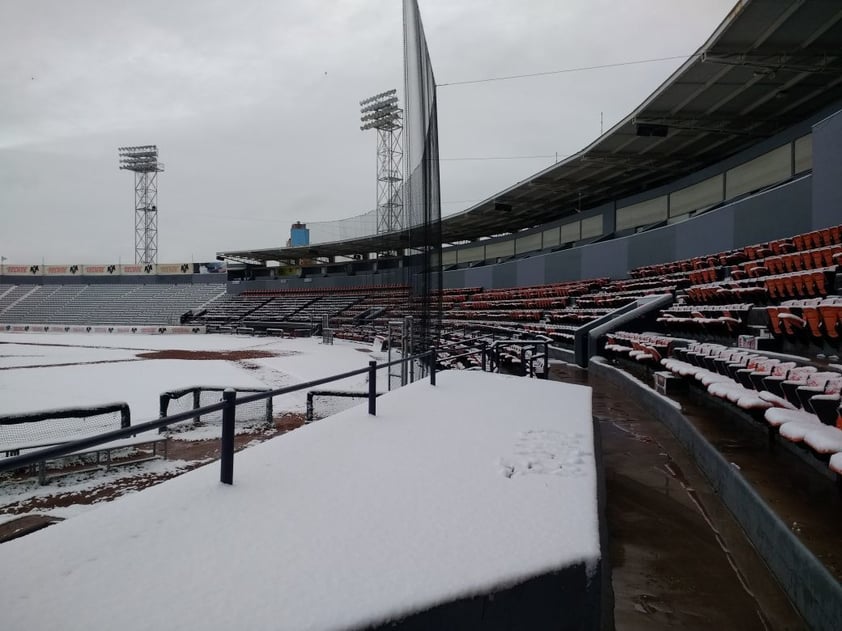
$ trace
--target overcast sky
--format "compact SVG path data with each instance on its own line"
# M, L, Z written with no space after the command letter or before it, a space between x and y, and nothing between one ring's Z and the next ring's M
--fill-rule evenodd
M167 171L159 176L159 262L214 260L216 251L285 245L291 222L339 219L370 210L375 204L375 133L359 131L359 100L395 86L402 93L402 22L400 0L144 0L0 0L0 254L11 263L87 263L134 261L134 175L117 169L117 146L156 143ZM691 54L705 41L735 3L729 0L419 0L437 83L441 83ZM606 130L644 100L682 61L673 60L524 79L438 88L443 213L458 212L551 164L555 158L495 159L516 156L564 156L582 148L599 136L601 111Z

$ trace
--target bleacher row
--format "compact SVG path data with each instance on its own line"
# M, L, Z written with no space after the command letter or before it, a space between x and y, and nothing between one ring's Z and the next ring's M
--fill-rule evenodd
M842 412L840 408L840 393L842 389L842 364L831 362L816 365L805 358L780 356L776 357L743 349L649 333L622 331L607 336L604 349L608 355L625 357L658 370L662 367L677 377L695 384L709 395L735 406L767 426L771 435L808 450L838 474L842 474Z
M182 316L224 296L227 287L220 283L203 284L158 284L48 285L18 285L0 284L0 323L104 325L147 324L178 324Z
M777 344L803 346L812 342L815 348L803 348L798 351L817 353L840 338L840 313L836 271L842 252L842 230L837 227L668 264L631 269L630 279L616 280L601 278L509 289L459 288L440 291L443 312L442 331L485 326L500 326L549 337L556 345L571 346L577 328L652 293L674 295L675 303L662 311L653 325L667 333L721 343L736 343L738 335L765 335ZM210 303L192 322L209 326L209 330L254 330L297 325L317 328L326 314L337 338L368 341L387 332L388 323L415 312L406 286L358 287L247 292Z

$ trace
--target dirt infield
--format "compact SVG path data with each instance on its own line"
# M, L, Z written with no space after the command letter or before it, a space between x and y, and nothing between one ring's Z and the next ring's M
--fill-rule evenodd
M171 350L150 351L138 353L137 357L143 359L168 359L191 360L214 360L237 361L265 358L289 356L297 354L293 351L238 350L224 351L198 351L169 349Z

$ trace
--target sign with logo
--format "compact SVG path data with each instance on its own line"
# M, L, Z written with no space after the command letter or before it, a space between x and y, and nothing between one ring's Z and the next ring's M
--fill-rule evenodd
M120 267L120 273L124 275L154 275L156 271L156 265L152 264L122 264Z
M73 264L71 265L48 265L44 266L44 273L48 276L65 276L80 275L82 266L77 264Z
M92 276L100 276L119 275L119 269L118 265L112 264L106 264L100 265L95 264L91 265L82 265L82 274Z
M172 264L157 264L157 273L163 275L176 275L191 274L193 269L193 265L189 263L183 263L181 264L176 263Z
M6 264L2 266L2 272L4 275L17 276L23 276L44 275L43 266L39 265L26 265Z

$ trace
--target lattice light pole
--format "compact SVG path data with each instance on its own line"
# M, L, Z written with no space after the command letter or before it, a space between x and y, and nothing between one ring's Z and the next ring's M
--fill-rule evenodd
M402 166L403 153L402 144L402 111L398 106L396 90L392 89L361 101L361 131L373 129L378 131L377 148L377 234L403 230L405 226L403 207Z
M157 173L164 171L164 164L158 161L158 150L156 145L118 147L120 169L133 171L135 175L135 264L156 264L158 259Z

